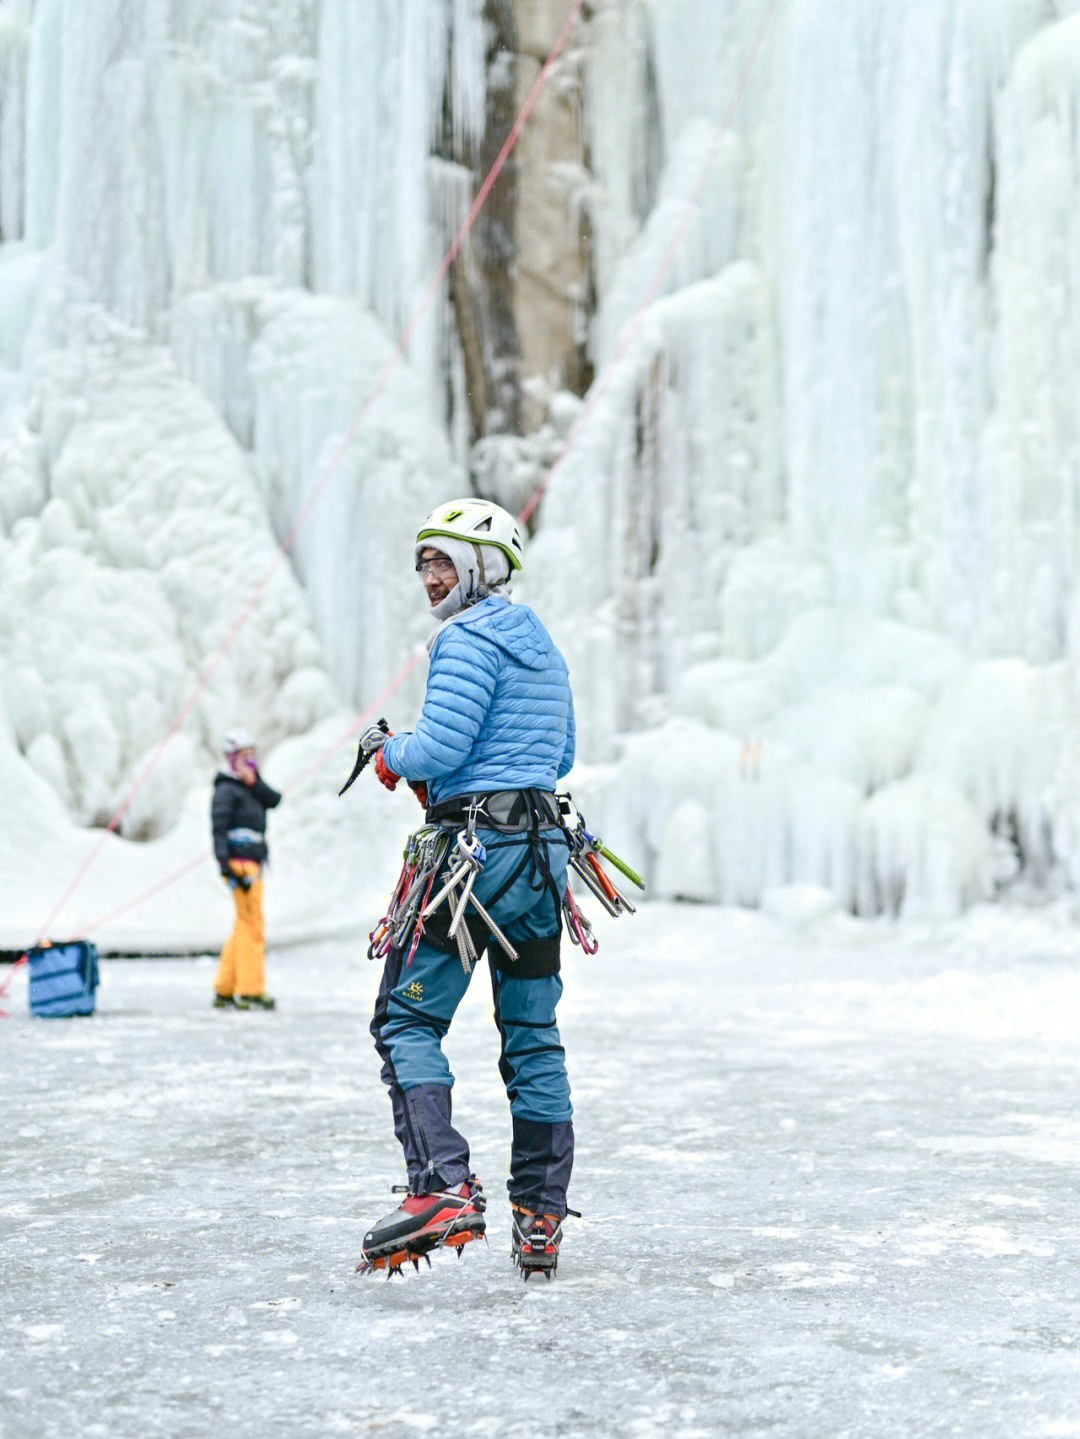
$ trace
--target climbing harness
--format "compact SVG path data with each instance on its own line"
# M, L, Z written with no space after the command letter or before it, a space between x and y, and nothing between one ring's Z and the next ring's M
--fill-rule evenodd
M635 912L635 905L621 892L601 864L601 857L643 891L644 879L588 829L569 794L553 795L534 789L459 796L428 808L428 823L409 836L403 854L403 862L387 911L369 934L368 959L384 958L393 948L404 954L408 968L428 921L445 904L451 911L446 936L455 943L464 974L469 975L478 958L477 944L467 919L470 909L512 963L520 958L517 950L473 890L486 863L489 849L476 835L477 826L510 835L528 830L535 839L542 827L558 828L569 849L569 865L589 892L612 917ZM562 894L554 894L571 941L589 955L596 954L599 945L591 924L577 904L568 881ZM531 843L522 864L531 862L540 879L552 883L547 862ZM488 904L498 903L498 894Z

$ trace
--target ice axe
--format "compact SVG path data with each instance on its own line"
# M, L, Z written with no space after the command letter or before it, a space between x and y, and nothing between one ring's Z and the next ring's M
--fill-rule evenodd
M372 750L365 752L362 743L358 747L358 753L353 770L345 784L339 792L339 797L344 794L357 778L376 751ZM388 723L385 718L380 718L377 722L378 728L387 734L391 733Z

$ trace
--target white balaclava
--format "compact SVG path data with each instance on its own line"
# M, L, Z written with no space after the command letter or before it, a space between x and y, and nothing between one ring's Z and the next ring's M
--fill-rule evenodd
M458 584L439 602L430 607L432 616L444 621L493 593L502 598L510 598L510 564L507 555L495 545L480 545L460 539L439 535L418 543L415 553L418 562L424 549L433 549L446 555L452 562L458 577Z

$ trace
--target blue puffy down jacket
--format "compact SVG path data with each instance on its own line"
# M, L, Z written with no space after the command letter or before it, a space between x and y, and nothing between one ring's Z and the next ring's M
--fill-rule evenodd
M413 732L395 734L384 746L385 765L407 780L427 780L429 802L464 793L531 787L551 791L572 766L575 747L574 712L566 662L532 609L492 596L463 612L438 633L431 648L428 681L421 718Z

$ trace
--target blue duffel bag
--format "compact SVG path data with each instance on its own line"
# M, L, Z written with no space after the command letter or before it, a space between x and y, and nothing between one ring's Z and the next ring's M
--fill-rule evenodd
M29 1004L30 1014L51 1017L93 1014L95 1006L95 993L99 980L98 954L94 945L84 940L73 940L32 948L27 951Z

